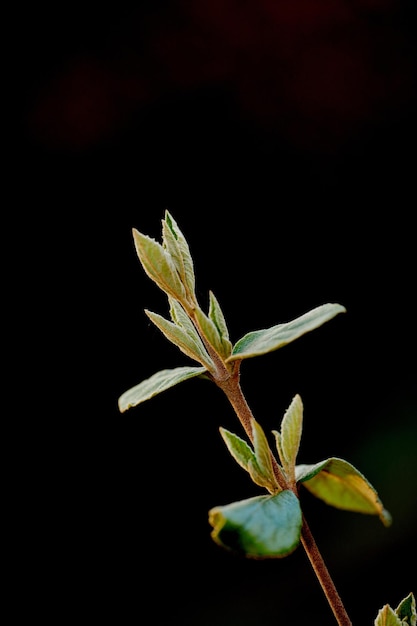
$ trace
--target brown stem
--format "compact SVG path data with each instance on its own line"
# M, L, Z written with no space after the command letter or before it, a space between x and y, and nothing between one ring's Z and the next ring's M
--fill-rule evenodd
M310 562L322 588L339 626L352 626L352 623L347 614L341 599L320 553L310 529L304 517L303 521L301 537L301 541Z
M232 375L226 381L215 381L226 395L241 423L250 441L253 442L253 437L251 421L254 417L241 389L239 379L239 368L240 364L237 361ZM281 469L273 455L271 453L271 458L275 475L278 483L281 489L288 489L287 481Z

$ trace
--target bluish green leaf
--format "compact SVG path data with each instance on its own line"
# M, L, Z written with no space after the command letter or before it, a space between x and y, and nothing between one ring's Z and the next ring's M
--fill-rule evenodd
M202 367L180 367L173 369L168 369L162 370L123 393L118 400L119 411L123 412L144 402L172 387L186 380L203 375L207 370Z
M282 558L293 552L299 546L302 521L301 509L298 499L292 491L285 490L275 495L254 497L249 499L223 506L215 507L209 511L209 522L213 528L211 535L213 539L218 545L244 556L257 559L274 558Z
M305 334L320 326L334 317L338 314L346 311L345 307L338 304L334 304L330 303L319 306L314 309L290 322L276 325L268 329L255 331L249 333L240 339L233 347L232 354L227 360L245 359L268 353L276 350L284 346Z
M384 507L375 489L355 467L346 461L334 457L313 465L300 465L296 467L296 478L314 495L328 504L337 508L367 514L378 515L384 525L388 527L391 523L391 515Z
M401 619L404 626L417 626L417 621L416 602L413 593L409 593L400 603L395 610L395 612L400 619Z

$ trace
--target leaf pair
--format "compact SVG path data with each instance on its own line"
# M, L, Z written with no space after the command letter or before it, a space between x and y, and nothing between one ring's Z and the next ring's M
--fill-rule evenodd
M201 331L217 353L223 357L226 363L239 359L252 358L278 349L320 326L345 310L342 305L329 303L319 306L305 314L287 323L279 324L268 329L251 332L242 337L232 348L223 314L217 301L211 292L209 316L205 316L199 307L194 312ZM181 351L200 363L207 372L214 372L214 366L193 324L180 317L181 304L172 305L173 300L171 298L171 311L176 310L176 322L170 322L159 315L146 311L148 316L170 341L179 347ZM119 399L119 410L123 412L149 399L159 393L191 377L201 375L201 368L185 368L190 375L183 379L184 368L179 368L181 375L177 376L176 370L164 370L125 392ZM165 377L165 384L161 383Z
M374 623L375 626L416 626L417 624L416 602L413 593L411 593L402 600L395 610L391 608L389 604L387 604L379 611Z

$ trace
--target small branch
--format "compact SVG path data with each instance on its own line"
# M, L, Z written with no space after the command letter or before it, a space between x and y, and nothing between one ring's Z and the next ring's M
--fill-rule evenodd
M352 623L347 614L341 599L320 553L310 529L304 517L303 522L301 540L303 546L322 588L339 626L352 626Z

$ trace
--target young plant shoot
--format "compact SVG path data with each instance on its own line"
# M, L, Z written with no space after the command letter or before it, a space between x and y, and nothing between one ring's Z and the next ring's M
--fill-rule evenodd
M162 244L133 228L133 238L139 260L147 276L168 296L169 319L148 310L146 314L168 340L196 364L161 370L121 395L118 402L120 411L124 412L191 378L200 377L211 380L224 392L246 434L246 440L220 426L220 433L227 449L238 464L247 471L253 482L264 491L261 495L210 509L208 514L213 541L226 550L254 559L282 558L288 556L301 544L305 550L337 623L341 626L353 626L313 537L300 505L299 489L303 487L316 497L335 508L376 516L387 527L392 518L383 505L375 489L357 468L344 459L332 457L307 465L298 463L297 459L303 427L304 406L298 393L291 401L282 419L279 430L272 431L277 451L271 450L265 432L253 416L240 386L240 370L242 361L275 351L345 312L345 307L336 303L320 305L291 321L248 333L232 344L223 312L214 294L210 291L208 313L202 310L196 298L194 267L188 244L172 215L166 210L162 225ZM411 592L394 610L387 604L378 613L373 626L417 626L415 597Z

